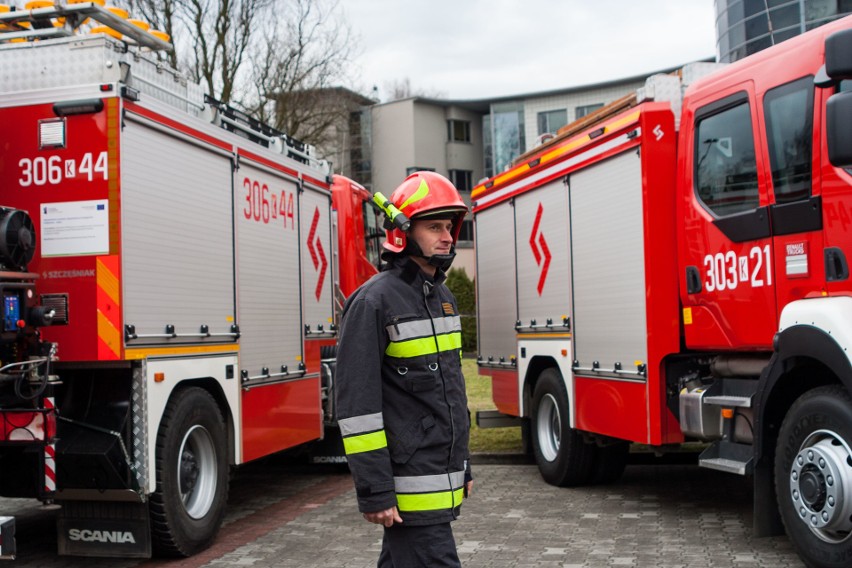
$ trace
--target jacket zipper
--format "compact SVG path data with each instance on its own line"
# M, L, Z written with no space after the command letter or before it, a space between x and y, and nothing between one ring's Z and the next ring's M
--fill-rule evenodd
M424 281L423 286L423 296L425 308L429 317L436 349L436 353L438 360L438 369L441 379L442 389L443 395L449 418L451 430L451 442L445 471L447 476L452 502L451 512L454 519L457 518L456 511L455 495L452 482L452 477L450 472L455 443L455 428L453 414L447 396L446 383L442 366L440 362L441 353L439 347L436 328L435 329L434 319L428 303L428 296L432 291L434 285L428 281Z

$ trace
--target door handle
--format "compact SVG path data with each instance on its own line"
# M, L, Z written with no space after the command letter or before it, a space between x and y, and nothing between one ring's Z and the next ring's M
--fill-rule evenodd
M694 294L702 291L702 286L700 273L697 267L693 266L686 266L686 281L688 294Z
M849 278L849 270L847 261L843 252L839 247L826 247L824 251L826 281L831 282L845 280Z

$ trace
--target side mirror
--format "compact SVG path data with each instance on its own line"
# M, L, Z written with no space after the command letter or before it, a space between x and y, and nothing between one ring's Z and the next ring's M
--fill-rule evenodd
M848 168L852 167L852 131L849 127L852 122L852 92L840 92L833 95L829 98L826 108L826 132L829 160L834 167ZM828 86L820 84L820 79L828 79L829 84L838 84L844 80L852 79L852 29L847 29L832 34L825 39L825 64L820 71L817 81L818 86Z
M852 168L852 130L849 126L852 122L852 91L833 94L829 99L826 106L826 138L828 149L829 161L833 166L843 168Z
M847 29L835 33L827 37L825 43L825 72L832 79L837 82L847 79L852 79L852 29Z

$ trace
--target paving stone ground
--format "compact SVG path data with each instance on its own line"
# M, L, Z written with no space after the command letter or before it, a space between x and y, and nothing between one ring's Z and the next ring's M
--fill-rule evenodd
M799 568L803 566L785 537L753 538L750 480L689 465L630 465L621 481L609 486L568 489L549 486L540 477L535 465L504 465L491 463L475 465L475 489L454 527L460 557L465 568L578 568L582 567L741 568ZM197 556L175 562L158 559L148 561L57 557L53 513L41 510L34 502L0 498L0 514L18 516L18 559L7 564L16 567L147 567L316 567L373 568L380 548L381 528L365 522L356 510L352 483L346 471L325 466L306 466L277 456L242 468L233 476L227 520L213 548Z

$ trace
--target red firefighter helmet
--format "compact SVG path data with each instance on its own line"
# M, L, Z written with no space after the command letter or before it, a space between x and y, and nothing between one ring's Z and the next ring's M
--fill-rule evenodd
M438 173L427 171L419 171L408 176L391 194L390 200L407 218L414 220L430 217L448 218L453 220L452 234L454 246L457 241L463 219L467 212L467 208L458 191L448 179ZM386 239L382 247L391 252L400 254L407 246L407 234L395 226L386 230Z

